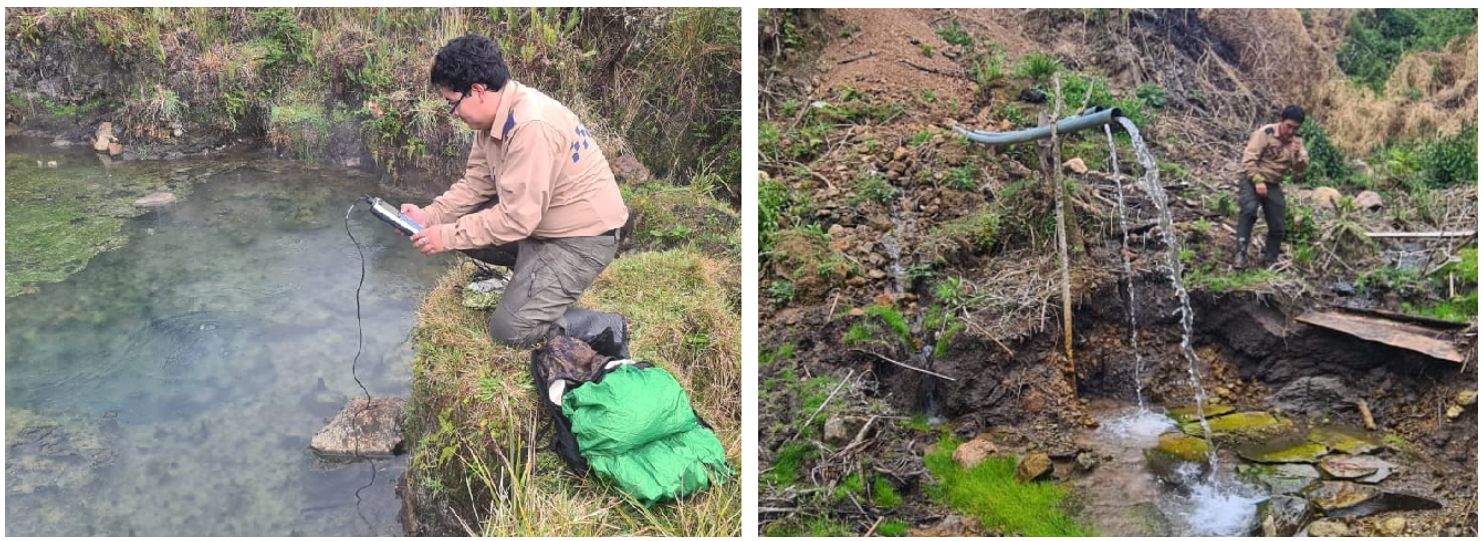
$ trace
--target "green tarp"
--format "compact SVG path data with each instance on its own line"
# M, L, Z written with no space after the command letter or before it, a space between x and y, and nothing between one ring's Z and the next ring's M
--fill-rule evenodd
M681 386L668 372L657 368L643 368L627 365L617 369L598 382L578 386L563 397L563 412L569 419L581 454L599 477L611 482L646 507L658 502L680 498L706 488L714 480L719 481L731 475L721 444L712 431L700 425Z

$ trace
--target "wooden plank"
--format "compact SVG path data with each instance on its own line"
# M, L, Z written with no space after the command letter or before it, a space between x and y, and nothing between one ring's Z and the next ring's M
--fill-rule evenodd
M1311 312L1296 317L1298 321L1312 325L1333 330L1354 336L1358 338L1420 353L1437 359L1458 363L1463 363L1463 356L1453 347L1452 343L1438 338L1439 332L1415 325L1391 320L1373 318L1352 314L1329 312Z

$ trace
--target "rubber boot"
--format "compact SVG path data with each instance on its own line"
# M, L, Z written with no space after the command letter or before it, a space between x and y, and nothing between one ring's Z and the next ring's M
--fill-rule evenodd
M585 341L600 354L618 359L629 359L627 320L622 314L595 311L570 307L564 314L564 335Z
M1237 241L1237 247L1233 263L1233 267L1238 270L1244 269L1246 265L1247 240L1238 238Z

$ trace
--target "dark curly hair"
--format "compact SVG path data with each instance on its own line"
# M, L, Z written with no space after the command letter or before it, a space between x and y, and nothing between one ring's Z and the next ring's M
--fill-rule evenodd
M1305 114L1302 108L1297 105L1289 105L1282 110L1281 117L1283 119L1293 120L1299 124L1303 124L1305 121Z
M469 34L452 40L437 53L430 74L430 80L433 85L453 91L467 94L474 84L484 84L490 91L499 91L509 79L509 70L497 45L486 38L473 34Z

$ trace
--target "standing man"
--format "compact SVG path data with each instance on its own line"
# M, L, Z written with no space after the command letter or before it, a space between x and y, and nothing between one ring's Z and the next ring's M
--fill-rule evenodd
M401 212L425 228L410 240L426 256L456 249L482 261L513 268L513 275L499 301L489 324L489 333L496 342L516 347L532 345L558 334L589 340L610 328L626 357L627 325L622 315L569 308L617 254L618 232L629 215L607 160L586 128L569 109L543 93L512 80L498 46L483 37L469 35L449 41L437 54L429 76L438 93L449 103L450 113L476 132L464 176L425 208L403 203Z
M1262 126L1252 134L1242 156L1242 177L1239 181L1239 202L1240 212L1237 227L1237 242L1234 266L1242 269L1246 264L1246 250L1257 215L1260 206L1268 229L1263 254L1263 266L1271 266L1277 261L1284 232L1285 201L1281 182L1286 178L1303 173L1309 161L1306 149L1297 133L1305 118L1303 110L1298 105L1289 105L1282 111L1280 123Z

